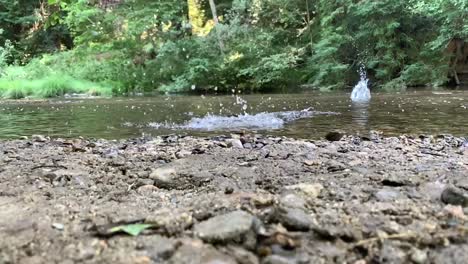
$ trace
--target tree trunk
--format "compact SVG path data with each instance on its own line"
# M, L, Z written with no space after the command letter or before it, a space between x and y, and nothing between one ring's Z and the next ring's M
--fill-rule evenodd
M209 0L209 2L213 18L214 23L217 36L219 44L220 49L223 54L224 54L224 44L219 33L219 31L217 28L219 21L217 14L216 5L214 1L215 0Z

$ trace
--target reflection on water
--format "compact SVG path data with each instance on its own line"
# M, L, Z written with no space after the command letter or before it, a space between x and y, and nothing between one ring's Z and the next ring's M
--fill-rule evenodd
M369 123L369 113L368 109L369 107L369 103L367 102L352 102L351 109L352 115L352 119L355 124L361 127L361 129L365 130L369 130L368 121Z
M16 102L6 101L0 102L0 138L15 138L23 135L42 134L57 137L74 137L78 136L102 138L123 138L140 136L145 134L156 135L175 133L198 135L216 135L230 132L225 130L248 130L273 135L281 135L305 138L316 138L324 136L328 131L339 128L350 133L366 133L370 130L382 130L386 135L406 133L418 134L423 133L430 134L449 133L467 137L468 125L468 89L446 91L416 90L399 93L374 93L372 101L367 104L353 104L349 98L350 92L322 93L316 91L291 94L266 94L242 95L244 102L240 105L235 96L170 96L100 99L85 100L81 99L56 99L40 102ZM336 112L340 115L324 115L317 112ZM300 111L309 108L308 112Z

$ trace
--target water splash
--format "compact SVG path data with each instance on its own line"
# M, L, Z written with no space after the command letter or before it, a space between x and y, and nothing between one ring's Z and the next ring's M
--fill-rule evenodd
M311 111L309 108L301 111L293 111L275 112L269 113L265 112L256 114L249 114L245 113L240 115L232 116L227 116L209 115L200 118L198 117L193 118L182 124L177 124L165 122L163 123L149 123L147 127L158 129L161 128L206 131L229 131L242 129L259 130L264 130L279 129L284 127L288 123L299 119L312 117L316 115L335 115L338 113L330 112L325 112Z
M354 102L361 103L365 103L370 101L371 97L370 90L368 87L368 80L366 72L364 67L361 67L359 71L360 76L360 80L356 86L354 88L351 94L351 100Z

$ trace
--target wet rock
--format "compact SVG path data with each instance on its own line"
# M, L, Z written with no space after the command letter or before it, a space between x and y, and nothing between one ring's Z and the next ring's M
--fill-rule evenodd
M277 221L278 221L289 230L294 231L308 231L311 227L312 223L312 217L303 210L299 208L285 208L279 207L277 214Z
M229 242L242 243L247 243L250 248L253 247L256 242L255 225L256 218L249 213L242 211L235 211L222 215L216 216L198 224L195 226L194 231L196 236L205 241L211 243L225 243Z
M304 196L304 198L310 199L314 199L318 197L323 188L323 186L322 185L318 183L312 184L301 183L301 184L292 185L288 186L285 187L286 190L291 190L295 191L299 194Z
M340 132L336 131L332 131L328 133L327 133L325 137L328 141L339 141L343 138L344 134Z
M467 207L468 205L468 194L464 191L460 189L453 186L447 186L443 191L441 195L441 201L447 204L458 205L462 205L460 206Z

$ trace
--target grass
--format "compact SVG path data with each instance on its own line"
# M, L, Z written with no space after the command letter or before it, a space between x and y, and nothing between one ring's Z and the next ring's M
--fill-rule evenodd
M37 98L47 98L61 96L73 93L86 94L100 96L108 96L112 95L112 88L104 86L87 81L81 80L77 80L69 76L57 75L52 75L39 79L30 80L20 79L14 80L4 79L0 79L0 97L11 99L19 99L28 97Z
M34 59L26 65L22 66L13 65L7 66L0 70L0 97L10 99L33 98L48 98L60 96L73 93L94 95L99 96L111 96L115 91L111 87L116 87L117 83L112 83L103 78L96 78L104 75L98 71L104 67L94 61L88 60L79 61L74 63L68 61L69 57L74 54L67 53L48 55Z

